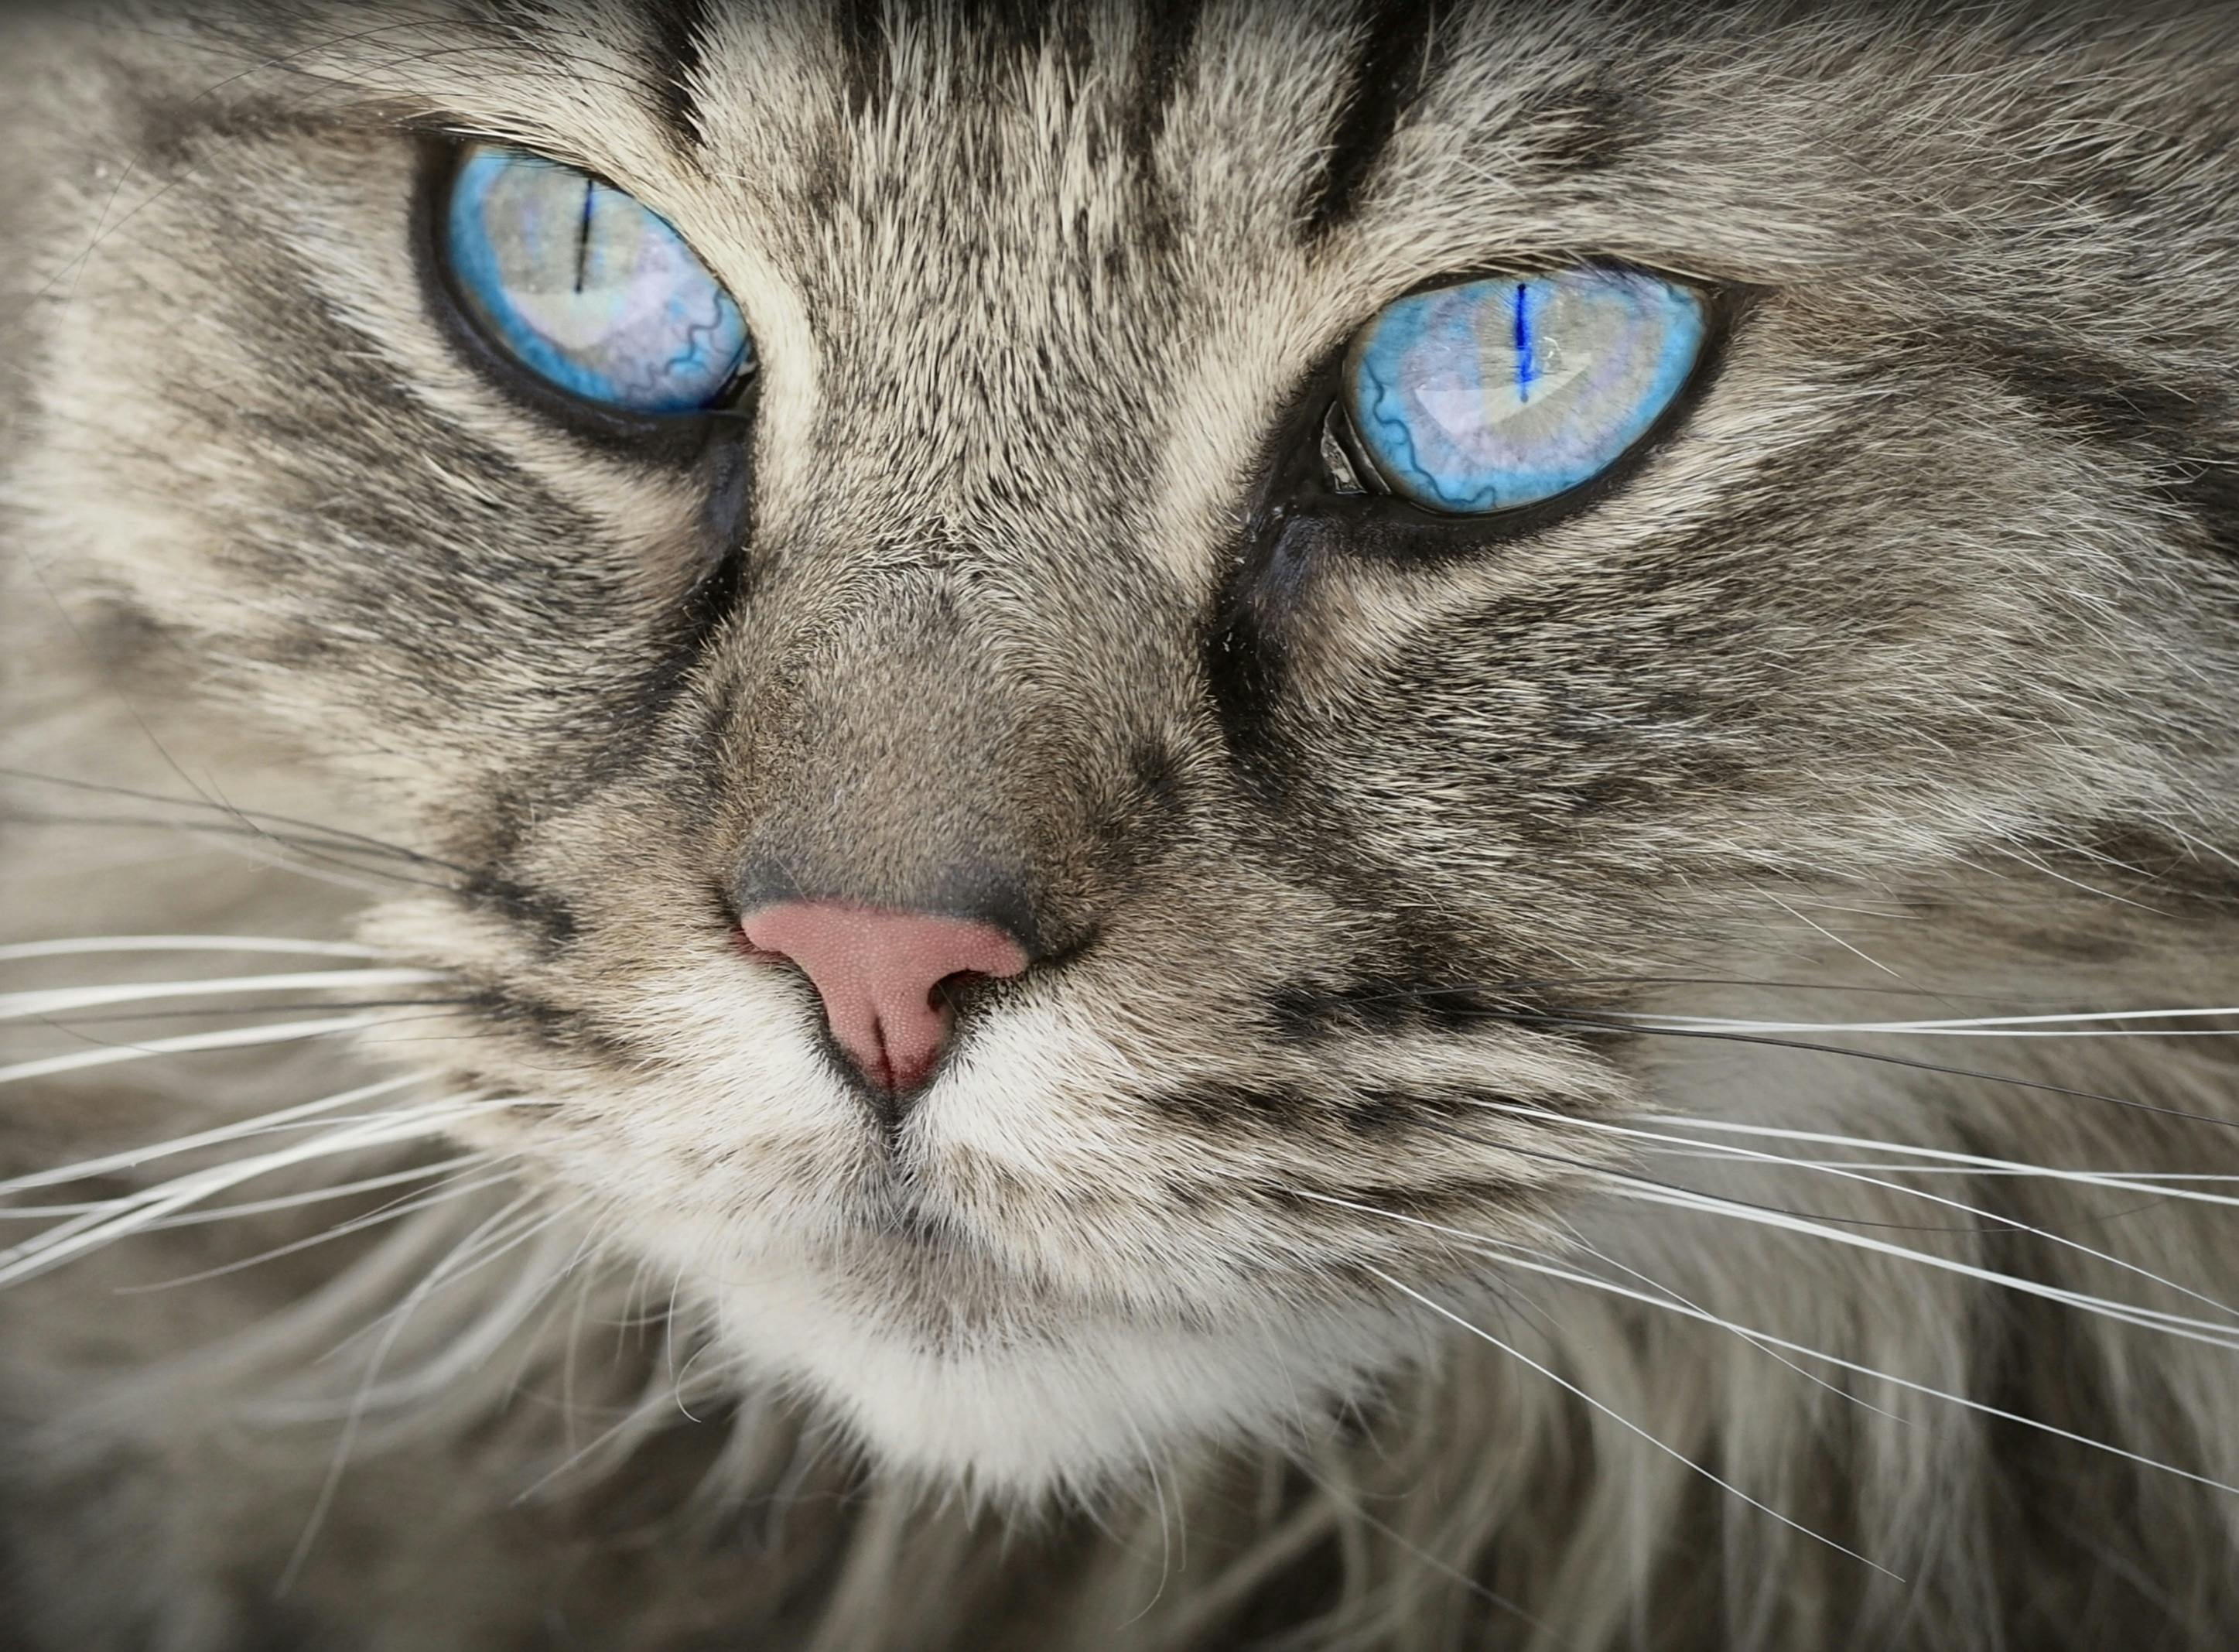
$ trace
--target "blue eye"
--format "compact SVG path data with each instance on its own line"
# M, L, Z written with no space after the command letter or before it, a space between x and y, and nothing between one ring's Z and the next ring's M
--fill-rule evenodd
M1702 297L1681 284L1625 269L1585 268L1520 279L1477 281L1413 295L1389 305L1356 338L1345 361L1343 397L1361 449L1393 493L1443 514L1484 514L1527 505L1569 491L1608 469L1647 432L1690 380L1707 330Z
M750 363L751 347L739 309L668 223L628 195L571 168L513 150L481 144L470 149L454 177L446 215L445 246L457 291L492 338L528 370L583 400L637 413L676 413L709 406Z

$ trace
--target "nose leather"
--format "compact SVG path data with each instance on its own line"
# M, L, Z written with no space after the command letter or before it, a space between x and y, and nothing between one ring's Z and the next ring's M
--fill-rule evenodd
M954 1015L936 989L960 974L1008 978L1025 971L1030 960L1023 944L1007 929L987 923L947 915L881 909L827 900L793 900L766 906L742 917L740 927L752 948L789 959L808 976L821 996L832 1036L867 1082L889 1095L910 1091L924 1082L949 1035Z

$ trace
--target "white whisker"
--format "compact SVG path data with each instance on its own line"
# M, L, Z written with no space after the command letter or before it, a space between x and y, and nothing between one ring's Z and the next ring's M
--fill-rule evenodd
M2001 1213L1875 1176L1849 1169L1826 1169L1824 1173L1842 1180L1877 1187L1993 1222L2003 1230L2027 1234L2089 1256L2225 1313L2239 1316L2239 1309L2112 1254ZM1598 1120L1572 1119L1570 1122L1578 1128L1647 1142L1694 1145L1687 1137ZM1802 1168L1802 1161L1761 1150L1737 1147L1726 1149L1734 1162L1768 1164L1790 1169ZM1520 1103L1478 1102L1484 1109L1557 1120L1562 1116Z
M445 1176L490 1162L493 1156L485 1152L474 1152L342 1183L323 1185L303 1192L188 1212L150 1225L151 1230L206 1224L269 1214L357 1196ZM321 1236L337 1236L352 1226L346 1223Z
M302 1041L358 1031L381 1024L382 1016L373 1014L359 1014L313 1021L272 1024L183 1036L133 1044L79 1051L0 1067L0 1084L151 1057Z
M446 979L439 971L400 968L351 969L56 989L0 994L0 1021L56 1014L111 1004L184 997L223 996L256 992L289 992L341 988L381 988L434 983Z
M336 1420L350 1414L403 1408L429 1397L487 1359L533 1313L546 1294L564 1277L564 1270L527 1269L495 1304L477 1316L474 1335L452 1341L430 1360L389 1382L362 1384L345 1409L305 1402L273 1409L273 1416L299 1422ZM551 1229L588 1201L580 1198L555 1207L533 1209L508 1231L502 1225L476 1243L463 1243L429 1277L429 1287L392 1310L395 1329L436 1290L458 1283ZM507 1209L516 1213L533 1206L541 1195L532 1191L510 1202ZM383 1338L383 1347L393 1352L393 1338ZM391 1316L385 1316L367 1329L382 1326Z
M1751 1495L1661 1440L1561 1375L1401 1281L1371 1264L1361 1263L1362 1270L1543 1376L1629 1432L1782 1524L1896 1581L1904 1581L1897 1573L1854 1549L1810 1528Z
M342 1129L244 1161L192 1173L122 1198L106 1219L89 1215L0 1251L0 1288L50 1269L72 1257L140 1230L167 1216L239 1183L276 1170L342 1153L430 1137L463 1119L515 1105L513 1100L488 1101L462 1106L454 1098Z
M2224 1492L2239 1495L2239 1485L2227 1482L2033 1417L1871 1367L1716 1315L1657 1286L1664 1295L1655 1295L1532 1256L1509 1242L1418 1217L1292 1189L1299 1196L1326 1202L1468 1242L1466 1249L1496 1263L1586 1287L1725 1329L1754 1342L2028 1428Z
M1659 1120L1671 1128L1739 1135L1916 1156L1966 1171L1977 1170L2069 1182L2156 1197L2239 1207L2239 1197L2166 1185L2174 1181L2239 1181L2239 1176L2217 1176L2186 1172L2103 1172L2046 1167L1958 1151L1843 1135L1676 1115ZM1918 1173L1922 1167L1906 1167L1909 1172Z
M1780 1034L1870 1033L1909 1036L2043 1037L2079 1036L2193 1037L2239 1035L2239 1029L2125 1029L2104 1027L2103 1023L2132 1021L2168 1021L2239 1016L2239 1008L2194 1008L1883 1022L1795 1022L1677 1016L1616 1014L1609 1019L1643 1027Z
M290 938L236 936L149 935L64 938L0 945L0 963L87 955L152 952L236 952L377 960L382 956L376 949L356 943Z
M226 1142L311 1119L435 1077L432 1072L417 1070L241 1122L0 1182L0 1197L37 1188L56 1185L138 1168L155 1160Z
M1850 1232L1791 1214L1683 1189L1675 1189L1617 1172L1599 1171L1595 1174L1616 1185L1620 1196L1644 1202L1724 1216L1827 1240L1847 1247L1876 1252L2048 1300L2145 1329L2229 1349L2239 1350L2239 1329L2158 1309L2111 1301L1887 1242L1868 1235Z
M515 1173L508 1169L479 1179L458 1176L421 1195L393 1200L376 1209L302 1238L219 1265L147 1284L119 1287L117 1295L127 1296L170 1289L233 1274L397 1220L512 1180ZM364 1180L346 1190L362 1191L468 1166L490 1162L489 1155L471 1155L410 1173ZM197 1218L189 1216L151 1225L151 1229L180 1226ZM347 1189L339 1188L304 1197L304 1201L323 1196L338 1196ZM238 1214L243 1207L232 1207L226 1214Z
M369 1396L376 1384L382 1364L409 1323L412 1312L455 1270L462 1261L492 1229L500 1229L537 1196L525 1193L485 1219L429 1271L398 1307L375 1322L382 1332L368 1362L366 1372L347 1410L335 1454L304 1528L276 1583L276 1592L283 1595L291 1588L329 1512L364 1417Z

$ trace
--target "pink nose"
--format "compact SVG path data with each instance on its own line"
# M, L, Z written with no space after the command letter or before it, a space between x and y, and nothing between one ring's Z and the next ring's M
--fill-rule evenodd
M748 914L740 926L751 946L789 959L807 975L821 996L830 1032L867 1081L889 1093L907 1092L922 1082L948 1036L954 1016L937 990L942 983L961 973L1009 977L1025 970L1029 958L1017 939L994 925L956 917L877 909L821 900L782 902Z

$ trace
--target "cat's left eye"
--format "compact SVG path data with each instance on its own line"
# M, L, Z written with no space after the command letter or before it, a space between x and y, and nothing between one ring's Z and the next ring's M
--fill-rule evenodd
M675 414L719 403L752 365L752 346L738 306L668 222L625 193L576 169L500 146L477 143L464 154L453 177L442 215L444 253L454 290L491 341L522 366L560 390L594 404L634 414Z
M1592 265L1519 278L1467 282L1414 294L1390 304L1356 336L1345 363L1341 404L1359 450L1386 490L1439 515L1480 516L1538 503L1578 489L1612 468L1656 426L1692 377L1708 332L1704 298L1690 286L1635 270Z

